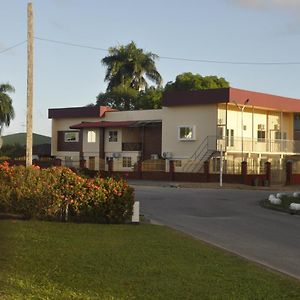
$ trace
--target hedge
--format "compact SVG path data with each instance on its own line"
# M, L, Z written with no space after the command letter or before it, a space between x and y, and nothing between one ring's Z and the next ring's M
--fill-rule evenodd
M46 169L41 169L36 166L27 167L21 166L11 166L6 162L0 165L0 212L19 214L29 219L34 218L46 220L65 220L104 223L124 223L131 217L134 203L134 191L124 179L104 178L85 179L81 177L68 168L62 167L54 167Z

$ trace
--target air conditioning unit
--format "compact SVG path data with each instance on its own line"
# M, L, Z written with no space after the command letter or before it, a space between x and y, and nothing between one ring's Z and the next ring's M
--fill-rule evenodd
M118 152L116 152L112 154L113 158L118 158L122 155Z
M170 152L163 152L162 157L166 159L168 159L172 158L172 153Z
M159 157L159 155L157 154L151 154L150 157L151 160L157 160Z

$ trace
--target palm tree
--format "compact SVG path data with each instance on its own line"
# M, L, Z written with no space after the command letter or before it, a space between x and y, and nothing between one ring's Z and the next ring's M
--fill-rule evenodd
M14 110L12 104L12 100L8 94L9 93L14 92L15 90L10 84L6 83L7 84L0 84L0 136L4 126L8 126L10 125L10 121L14 118L15 115Z
M105 79L108 83L107 91L112 91L112 89L121 86L125 88L132 88L139 91L144 90L148 87L148 84L146 78L160 86L162 82L161 76L158 72L155 65L155 60L158 56L150 52L144 52L143 49L137 48L135 43L133 41L125 46L110 47L109 51L109 55L102 59L102 64L106 66L107 68Z

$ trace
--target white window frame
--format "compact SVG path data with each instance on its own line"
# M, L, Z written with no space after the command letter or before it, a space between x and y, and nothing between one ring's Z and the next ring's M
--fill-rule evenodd
M177 127L178 135L178 140L183 141L192 141L196 140L196 130L195 125L181 125ZM192 133L191 137L189 138L183 138L180 136L180 132L182 128L187 128L191 129Z
M109 130L108 133L108 141L111 142L118 142L118 137L119 135L118 130ZM116 132L117 133L116 136L116 140L110 140L111 136L110 133L112 132Z
M68 132L64 132L64 142L68 143L79 142L79 132L77 131L66 131ZM68 137L66 136L71 134L75 134L75 139L73 140L66 138Z
M123 156L122 159L122 167L125 168L131 168L132 166L132 157L130 156Z
M88 130L87 135L87 143L96 143L96 134L95 130Z

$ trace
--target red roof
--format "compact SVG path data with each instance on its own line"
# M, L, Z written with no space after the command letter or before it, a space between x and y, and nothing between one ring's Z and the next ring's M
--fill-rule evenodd
M231 103L244 104L247 99L249 99L247 106L252 106L262 108L275 110L289 112L300 112L300 99L296 99L268 94L233 88L222 88L218 89L212 89L193 91L178 91L168 92L164 93L163 98L163 106L175 106L196 105L203 104L226 103Z
M100 118L104 117L105 113L108 112L114 112L119 110L115 109L114 109L110 107L106 106L100 106Z
M249 99L247 106L251 106L264 108L282 111L289 112L300 112L300 99L296 99L285 97L268 94L250 91L239 89L234 88L230 88L230 92L229 101L227 101L231 103L244 104L247 99Z
M74 129L89 128L97 128L104 127L102 128L109 127L127 127L136 123L138 123L135 121L101 121L97 122L84 122L70 126L70 129Z
M48 113L48 117L53 119L58 118L78 118L82 117L89 118L103 118L106 112L110 112L119 111L117 110L107 106L88 106L86 107L79 107L59 108L49 109Z

